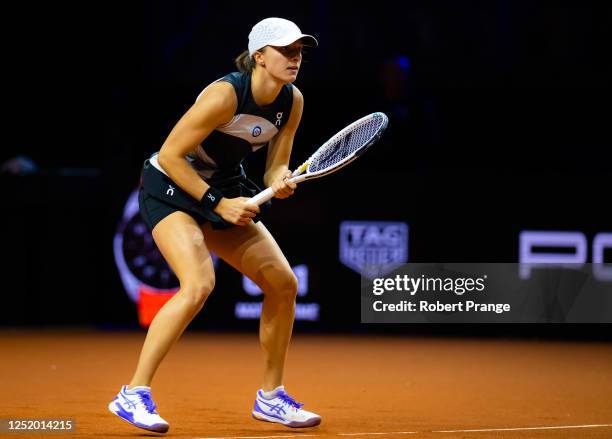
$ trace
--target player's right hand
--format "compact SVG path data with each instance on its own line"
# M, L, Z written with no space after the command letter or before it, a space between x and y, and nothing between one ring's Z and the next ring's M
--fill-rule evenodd
M237 225L244 226L252 222L252 218L256 216L256 214L260 212L259 206L248 202L249 199L245 197L229 198L223 197L213 211L220 216L227 222Z

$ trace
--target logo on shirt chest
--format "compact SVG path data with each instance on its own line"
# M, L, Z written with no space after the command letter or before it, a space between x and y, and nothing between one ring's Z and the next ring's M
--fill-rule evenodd
M282 122L283 112L278 112L276 116L275 126L280 126Z

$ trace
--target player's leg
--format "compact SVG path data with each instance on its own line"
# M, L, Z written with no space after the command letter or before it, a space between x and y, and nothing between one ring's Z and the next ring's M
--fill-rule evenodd
M263 308L260 323L260 341L264 355L264 372L262 389L258 391L252 414L256 419L283 424L290 427L307 427L317 425L321 422L320 416L305 410L285 392L283 385L283 374L288 345L291 337L295 310L295 301L297 293L297 280L288 262L272 236L260 221L243 227L234 227L224 230L214 230L207 224L203 228L209 248L228 263L253 280L264 292Z
M182 212L178 211L165 217L154 227L152 235L160 251L179 280L180 290L158 311L150 326L140 356L136 370L129 386L149 386L154 374L163 358L201 308L214 287L215 277L213 264L201 228L192 217Z
M293 325L297 287L297 280L288 262L272 236L262 223L258 222L242 227L234 227L223 230L213 230L208 223L203 227L208 246L212 251L239 271L253 280L264 293L263 307L260 323L260 340L264 355L264 367L263 390L271 390L282 384L285 359Z
M160 363L187 326L201 308L214 286L214 270L210 255L206 247L201 228L193 218L183 212L175 211L158 222L153 229L153 237L162 254L179 279L180 289L158 312L150 325L139 359L135 373L129 386L123 386L115 398L109 405L110 411L135 426L155 432L166 432L170 426L157 412L151 396L150 383Z

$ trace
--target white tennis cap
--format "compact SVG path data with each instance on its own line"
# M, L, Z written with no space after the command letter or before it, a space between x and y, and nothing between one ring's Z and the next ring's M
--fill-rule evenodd
M289 45L298 40L304 38L309 40L309 43L316 47L318 44L317 40L311 35L303 34L297 25L291 21L284 19L275 17L271 17L263 20L254 25L249 35L249 41L248 45L249 55L251 56L258 50L268 45L283 47Z

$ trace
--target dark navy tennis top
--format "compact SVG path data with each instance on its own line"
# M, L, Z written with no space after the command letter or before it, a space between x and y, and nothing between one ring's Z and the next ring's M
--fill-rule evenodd
M266 145L279 131L286 123L290 115L293 101L293 85L285 84L274 102L265 106L257 105L251 93L251 73L233 72L216 81L226 81L233 85L237 97L238 105L233 118L227 123L216 128L187 158L196 171L204 178L210 178L217 170L228 170L239 167L244 158L250 153L255 151ZM201 98L202 92L196 100Z

